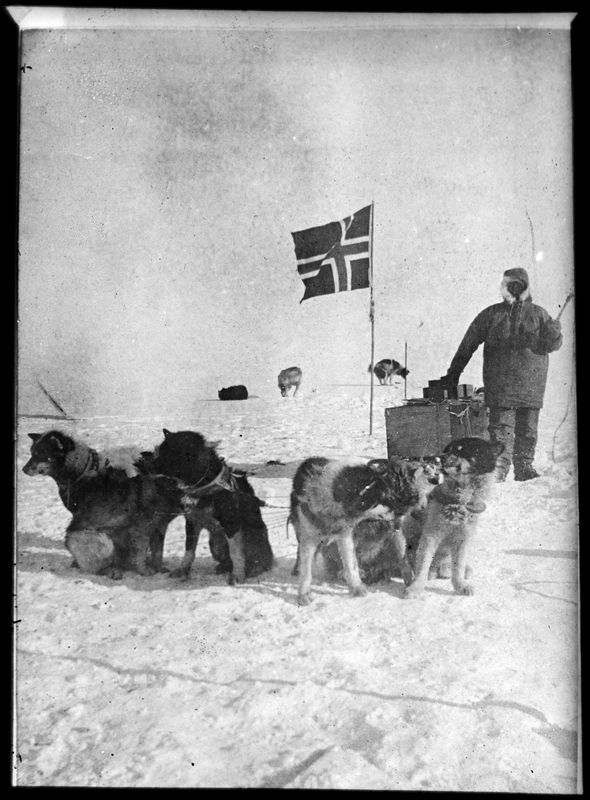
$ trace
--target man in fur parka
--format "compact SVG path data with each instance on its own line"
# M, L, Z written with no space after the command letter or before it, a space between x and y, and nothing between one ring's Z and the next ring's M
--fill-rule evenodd
M548 354L560 348L562 343L561 325L559 320L553 320L546 310L532 302L529 287L529 278L525 269L517 268L504 271L501 287L503 302L491 305L478 314L469 327L443 380L447 387L457 386L460 376L476 349L483 343L483 378L486 404L489 408L489 434L492 442L501 442L506 447L497 460L496 479L503 482L513 462L514 480L521 481L539 477L533 466L537 436L539 414L543 404L548 368Z

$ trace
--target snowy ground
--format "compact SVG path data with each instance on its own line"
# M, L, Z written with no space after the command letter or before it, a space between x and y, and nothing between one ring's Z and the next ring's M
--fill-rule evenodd
M62 543L69 518L51 479L21 474L30 447L27 432L48 430L52 422L21 418L18 433L17 545L16 782L22 786L145 787L265 787L571 793L578 791L578 564L576 459L573 412L553 438L564 408L542 411L537 463L542 475L536 482L499 484L480 525L475 556L475 597L455 596L448 580L431 582L421 600L401 600L401 581L373 586L365 598L350 598L345 586L316 579L313 605L299 609L291 570L297 549L293 533L285 528L290 480L253 467L252 483L269 504L263 510L277 562L273 571L239 587L227 587L224 576L216 576L204 534L190 580L182 583L163 575L148 578L127 573L121 582L78 573ZM386 455L384 407L396 404L399 387L376 387L373 437L368 436L368 390L339 387L284 399L276 395L234 403L202 402L193 415L144 419L96 418L60 426L99 449L133 443L148 449L162 439L161 428L198 430L221 443L220 451L230 463L263 465L270 459L293 462L310 455ZM164 550L168 565L179 564L184 545L183 522L172 522Z

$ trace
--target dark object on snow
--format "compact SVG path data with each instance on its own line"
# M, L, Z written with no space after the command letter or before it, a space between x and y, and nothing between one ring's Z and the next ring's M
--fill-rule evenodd
M244 400L248 398L248 391L246 386L242 385L236 385L220 389L218 392L218 396L220 400Z

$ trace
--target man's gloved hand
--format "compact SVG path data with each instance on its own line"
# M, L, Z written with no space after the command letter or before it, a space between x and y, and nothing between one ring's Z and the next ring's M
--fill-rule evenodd
M551 319L546 322L545 326L546 332L549 338L556 338L560 335L561 331L561 324L560 320L556 319Z
M532 342L526 345L536 354L540 355L544 355L553 351L559 342L561 334L561 322L557 319L550 319L545 324L542 336L534 336Z
M457 388L459 380L459 376L453 373L448 373L440 378L442 388L448 390L449 394Z

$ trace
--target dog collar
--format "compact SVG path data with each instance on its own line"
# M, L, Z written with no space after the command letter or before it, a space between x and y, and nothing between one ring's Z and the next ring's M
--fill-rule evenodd
M222 490L234 492L238 491L238 486L237 482L238 474L233 472L227 464L222 459L222 468L216 477L211 481L201 487L200 482L193 484L178 483L183 490L189 497L200 497L212 494Z
M430 494L433 498L443 505L454 504L458 504L459 497L457 491L454 492L450 491L442 485L437 485ZM464 505L466 510L473 514L478 514L483 512L487 507L484 501L477 497L473 494L467 503L459 503L459 505Z
M92 449L89 449L87 462L81 472L76 478L73 482L75 483L80 480L85 476L90 473L98 473L100 464L99 460L99 456L96 450Z

